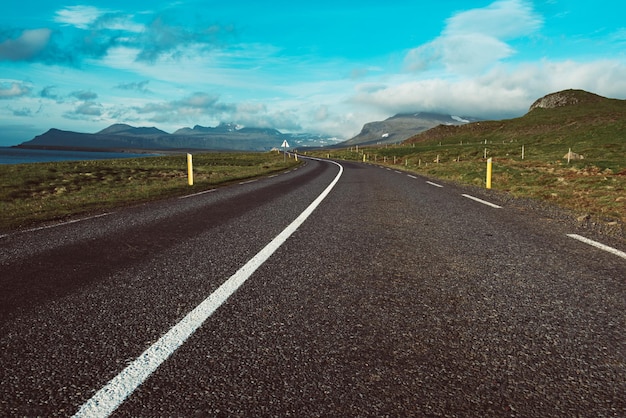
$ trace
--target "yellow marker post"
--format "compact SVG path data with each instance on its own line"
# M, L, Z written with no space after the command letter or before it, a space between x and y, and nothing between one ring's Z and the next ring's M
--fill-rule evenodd
M491 189L492 185L492 158L489 158L487 161L487 166L486 183L486 187L487 189Z
M193 184L193 170L192 155L188 153L187 156L187 163L188 179L188 183L191 187Z

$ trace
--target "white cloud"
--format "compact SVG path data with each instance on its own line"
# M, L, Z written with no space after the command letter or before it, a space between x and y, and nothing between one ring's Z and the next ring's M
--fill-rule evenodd
M405 67L411 71L422 71L433 68L442 67L453 74L477 74L501 60L511 56L516 52L505 41L532 34L540 28L543 22L542 18L533 12L532 8L527 2L520 0L504 0L495 2L485 8L466 11L458 13L446 21L446 26L439 37L430 42L410 50L405 57Z
M115 88L123 90L140 92L143 93L151 93L151 92L147 87L147 86L150 81L151 80L144 80L140 82L121 83L117 84Z
M427 44L411 50L407 55L405 61L408 69L412 71L421 71L435 66L442 65L450 72L456 74L473 74L478 73L497 61L508 57L513 54L513 49L505 43L496 38L477 33L441 37Z
M92 116L101 116L103 112L103 108L101 104L93 102L85 102L77 106L75 110L75 114L79 115Z
M62 24L74 26L80 29L89 29L89 27L103 15L107 13L107 11L92 6L78 5L76 6L69 6L56 12L54 21Z
M29 60L34 58L40 54L46 47L50 40L51 30L44 28L40 29L24 30L16 39L8 39L1 43L0 44L0 60L18 61L23 60Z
M447 25L443 33L444 36L451 36L478 33L488 36L501 39L510 39L531 34L540 28L543 22L540 16L535 14L530 3L524 0L501 0L493 3L485 8L468 10L457 14L450 18L446 21Z
M422 111L433 111L449 113L461 116L472 116L488 118L508 118L524 115L535 100L547 94L567 89L581 89L609 97L626 98L626 80L623 76L626 72L626 66L623 62L610 60L591 62L563 61L555 62L546 60L538 63L525 63L517 66L499 65L483 75L478 77L463 79L434 78L419 80L411 80L405 75L389 81L387 88L372 91L357 88L351 100L356 105L382 109L390 115L403 112Z
M31 87L24 82L14 81L6 81L0 80L0 99L10 99L28 95L31 91Z
M83 101L91 101L97 98L98 97L97 93L90 91L84 90L80 90L82 91L75 91L70 94L71 96Z

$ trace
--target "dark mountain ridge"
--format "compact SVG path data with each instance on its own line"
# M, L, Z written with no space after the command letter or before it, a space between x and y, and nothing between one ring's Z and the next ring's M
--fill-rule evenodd
M172 150L181 149L255 151L265 151L280 147L285 139L291 147L316 147L332 144L338 141L334 138L322 135L302 133L293 134L289 133L284 134L274 128L265 128L245 127L231 123L223 123L215 127L205 127L197 125L192 128L182 128L171 134L154 127L135 127L125 124L114 124L96 133L81 133L56 129L50 129L45 133L19 145L19 148L102 150L122 150L126 149L143 150Z
M109 127L102 130L96 133L102 135L122 135L135 136L158 135L168 135L168 133L159 129L155 127L135 127L125 124L114 124Z

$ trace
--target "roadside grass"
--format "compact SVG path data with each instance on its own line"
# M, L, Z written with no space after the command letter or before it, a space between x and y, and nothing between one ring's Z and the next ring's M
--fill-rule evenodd
M45 222L122 206L197 192L233 182L265 175L283 170L298 164L294 159L284 160L283 154L269 153L202 153L193 155L194 185L189 187L187 180L186 154L126 159L0 165L0 231L7 231L36 225Z
M366 147L316 152L318 156L363 162L363 156L370 163L386 165L427 176L480 187L486 187L486 157L493 160L492 188L520 198L529 198L548 202L568 209L581 218L589 218L596 222L617 226L625 234L626 216L626 125L620 132L610 131L591 136L588 132L576 138L553 138L541 131L537 136L529 135L525 137L488 133L477 140L476 135L462 135L449 137L444 139L389 146ZM585 159L571 159L569 164L566 157L570 148ZM522 159L522 145L524 145L524 159Z

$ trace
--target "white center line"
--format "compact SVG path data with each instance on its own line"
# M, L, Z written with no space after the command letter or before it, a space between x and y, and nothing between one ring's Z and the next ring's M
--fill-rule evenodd
M440 185L430 181L426 181L427 184L437 187L442 188L445 186Z
M462 194L462 196L473 200L491 207L496 208L500 208L502 207L497 205L483 200L466 194Z
M626 252L621 251L614 248L606 245L587 238L576 234L567 234L568 237L578 240L582 242L613 254L625 259L626 259Z
M417 177L409 174L410 175L406 175L409 177L415 179L417 179Z
M233 275L178 323L116 376L112 379L90 399L82 405L74 417L107 417L111 414L174 352L202 325L204 321L208 318L289 238L327 196L339 180L343 172L343 167L336 162L328 161L339 166L339 173L325 190L290 224L268 244Z

